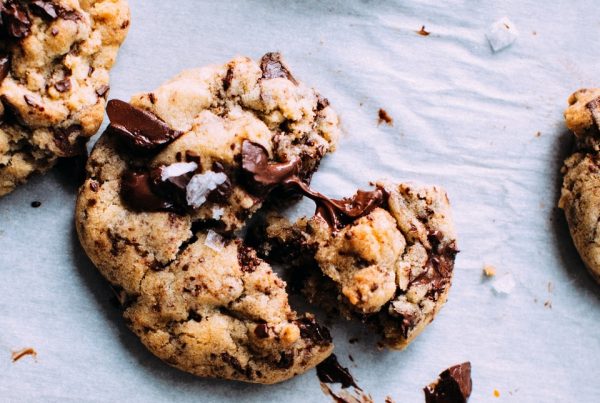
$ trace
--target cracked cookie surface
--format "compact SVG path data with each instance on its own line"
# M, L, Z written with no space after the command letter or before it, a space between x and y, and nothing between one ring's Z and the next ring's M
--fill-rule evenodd
M571 130L575 137L574 153L565 160L562 170L564 176L559 205L564 211L572 238L579 253L586 266L595 279L600 283L600 195L597 191L600 187L600 89L581 89L570 96L568 101L569 105L565 112L566 125Z
M292 224L282 217L271 215L259 229L257 239L268 239L260 249L264 256L290 264L301 282L302 291L310 300L349 319L356 318L372 326L382 338L383 344L394 349L403 349L431 322L446 300L451 283L455 257L457 250L449 204L445 191L435 187L420 187L407 184L378 183L375 192L360 192L353 198L334 202L341 218L337 222L331 220L332 212L323 208L323 199L317 198L317 214L310 218L303 218Z
M120 294L127 323L150 351L169 364L196 375L268 384L283 381L314 367L331 353L333 346L328 330L317 324L311 315L298 315L289 307L285 284L257 254L233 235L260 206L284 175L293 174L307 183L323 155L333 149L338 133L337 118L325 99L293 78L278 54L266 54L259 64L247 58L238 58L226 64L187 71L152 92L134 96L130 104L112 100L107 109L112 124L95 146L87 165L87 179L80 189L76 209L76 225L81 243L91 260ZM254 181L246 167L263 167L263 182Z
M103 119L106 99L109 89L109 71L115 61L119 47L126 37L130 20L128 4L125 0L0 0L0 197L10 192L34 173L43 173L53 166L59 157L69 157L84 153L86 140L98 131Z

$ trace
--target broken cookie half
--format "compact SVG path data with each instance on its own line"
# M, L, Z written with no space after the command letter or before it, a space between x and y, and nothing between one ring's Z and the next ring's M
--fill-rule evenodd
M171 365L196 375L268 384L283 381L314 367L330 355L333 345L328 330L318 325L310 314L298 315L289 305L284 283L256 253L234 236L289 175L306 186L323 156L334 149L339 129L337 117L324 98L294 78L279 54L266 54L259 63L247 58L237 58L226 64L186 71L152 92L134 96L130 103L112 100L106 109L112 124L95 146L87 165L87 179L80 189L76 209L76 225L80 241L90 259L118 292L128 325L150 351Z
M381 335L383 344L392 349L404 349L433 319L446 300L451 283L457 247L448 198L441 188L379 182L373 191L359 191L353 198L332 200L302 185L303 192L317 203L317 211L313 217L303 218L292 224L280 216L271 215L250 234L254 240L267 239L260 248L262 254L268 258L293 266L294 276L301 284L301 289L311 302L316 303L349 319L355 318L370 325Z
M581 89L570 96L568 101L569 106L564 113L567 127L575 135L575 142L572 154L565 160L562 170L564 176L559 205L564 211L572 238L579 253L586 266L595 279L600 283L600 196L597 190L600 186L600 89Z

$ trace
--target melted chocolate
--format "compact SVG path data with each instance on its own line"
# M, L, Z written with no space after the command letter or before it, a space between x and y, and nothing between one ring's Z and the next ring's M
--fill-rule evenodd
M280 53L267 53L262 57L261 62L262 78L265 79L284 78L288 79L296 85L299 84L283 63L282 58Z
M3 81L8 75L10 71L10 56L7 54L0 52L0 85L1 85Z
M319 380L324 383L340 383L344 389L351 386L360 390L354 379L347 369L340 365L335 354L331 354L327 359L322 362L316 367Z
M110 126L112 130L126 140L131 145L136 148L147 149L153 149L157 147L168 143L179 137L182 133L171 129L168 125L153 114L144 110L135 107L125 102L118 100L110 100L107 105L107 113L111 122Z
M136 210L143 211L170 210L173 208L173 204L167 201L155 192L152 187L152 179L150 174L146 172L140 172L128 171L124 173L121 184L121 196L128 205Z
M300 330L301 337L304 339L307 339L313 342L314 344L323 346L331 343L332 339L328 329L319 325L314 318L309 317L305 317L296 321L297 324Z
M296 158L284 163L270 163L268 153L264 147L258 144L245 140L242 145L242 169L252 175L252 179L258 184L264 186L271 186L283 183L298 174L300 159Z
M27 12L27 10L23 2L15 0L8 0L7 2L0 6L0 14L3 29L10 38L17 39L21 39L29 35L31 31L31 21Z
M424 388L425 397L427 403L466 403L472 391L471 366L470 362L466 362L449 368L440 374L438 381Z

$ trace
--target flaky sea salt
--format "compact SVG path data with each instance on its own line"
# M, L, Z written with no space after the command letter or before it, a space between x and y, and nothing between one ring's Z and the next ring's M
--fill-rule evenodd
M494 52L498 52L504 49L514 43L520 34L517 29L507 17L503 17L491 25L486 35L486 36L491 47Z
M217 252L221 252L223 249L224 245L224 241L222 237L217 233L212 230L209 230L206 237L204 244L211 249Z
M196 170L199 166L194 162L181 162L175 163L162 168L161 173L161 179L163 182L168 180L170 178L177 177Z
M217 173L212 171L207 171L205 173L194 175L186 187L186 200L188 204L194 208L200 208L206 201L208 194L222 184L227 180L227 176L221 172Z
M499 277L492 283L492 287L494 291L498 294L510 294L516 286L516 283L512 274L510 272Z

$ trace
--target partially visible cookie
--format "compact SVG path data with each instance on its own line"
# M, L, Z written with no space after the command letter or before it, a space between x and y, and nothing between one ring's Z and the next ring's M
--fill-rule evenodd
M302 291L312 301L349 319L356 318L371 325L380 334L385 345L394 349L403 349L430 323L445 301L450 287L457 248L448 199L444 191L436 187L421 187L404 184L378 183L376 189L370 192L358 192L352 199L331 200L306 188L307 194L317 202L317 214L310 218L303 218L293 224L279 216L269 216L264 227L258 230L258 240L266 237L267 241L260 249L264 256L293 265L297 278L302 278Z
M196 375L268 384L283 381L314 367L331 353L333 346L328 330L317 324L311 315L297 315L289 305L284 282L248 247L234 235L269 196L270 192L291 176L303 184L307 182L325 154L333 150L338 133L337 118L325 99L293 77L278 54L266 54L259 64L247 58L238 58L226 64L187 71L152 92L134 96L130 104L112 99L106 109L112 124L95 146L87 165L87 180L80 189L76 209L76 225L81 243L91 260L121 295L128 324L150 351L171 365Z
M69 157L84 153L86 140L98 131L103 119L106 99L109 89L109 71L115 61L119 47L125 38L129 25L129 10L126 0L0 0L0 196L7 194L33 174L45 172L61 157Z
M573 154L565 160L562 170L564 177L559 205L564 211L573 241L586 266L597 281L600 282L600 195L597 191L600 187L600 89L582 89L569 96L569 106L565 112L566 126L575 134L575 145Z

